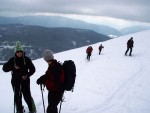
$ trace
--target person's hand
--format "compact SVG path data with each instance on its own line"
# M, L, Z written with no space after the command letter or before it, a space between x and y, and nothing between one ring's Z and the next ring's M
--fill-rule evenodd
M40 78L38 80L37 78L37 82L38 86L40 84L42 84L42 82Z
M37 79L37 84L39 85L40 84L44 84L45 82L45 76L41 76L41 77Z
M20 67L15 65L15 67L14 65L15 69L19 69Z
M41 78L37 79L36 83L39 85L41 83L40 79Z
M21 77L23 78L21 79L26 80L28 76L26 75Z

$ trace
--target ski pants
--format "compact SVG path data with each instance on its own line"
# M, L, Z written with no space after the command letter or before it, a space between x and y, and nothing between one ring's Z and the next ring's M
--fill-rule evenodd
M130 53L129 54L131 57L132 51L132 47L127 47L127 49L125 53L126 56L130 48Z
M32 96L31 98L30 85L30 80L28 77L27 80L19 80L15 81L13 80L11 81L14 92L14 99L17 110L18 111L22 111L23 110L22 99L22 94L24 98L24 99L28 106L29 110L30 111L34 111L35 110L35 106Z
M103 49L99 49L99 56L101 54L101 50Z
M87 55L87 60L90 60L91 54L91 52L88 52Z
M49 91L48 94L48 102L47 113L58 113L58 109L57 106L61 100L62 98L62 93L60 92L55 92Z

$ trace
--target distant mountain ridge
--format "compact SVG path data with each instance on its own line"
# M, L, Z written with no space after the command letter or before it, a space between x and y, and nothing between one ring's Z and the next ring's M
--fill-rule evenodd
M123 29L120 30L120 32L124 35L135 33L147 30L150 30L150 26L138 25L140 26L135 26L127 27Z
M117 37L122 35L122 33L118 30L114 28L102 25L99 25L87 23L83 21L71 19L59 16L22 16L18 17L0 17L0 24L17 24L32 25L36 25L46 27L68 27L72 28L87 29L92 30L101 34L103 34L109 36L113 36Z
M76 48L87 45L95 43L102 41L105 41L110 39L109 37L90 30L85 29L65 28L50 28L38 26L29 25L15 24L10 24L6 25L0 25L0 61L5 61L9 59L14 53L14 46L16 41L19 40L23 45L23 47L27 55L28 56L33 59L41 58L43 50L48 48L54 51L55 53L67 50Z

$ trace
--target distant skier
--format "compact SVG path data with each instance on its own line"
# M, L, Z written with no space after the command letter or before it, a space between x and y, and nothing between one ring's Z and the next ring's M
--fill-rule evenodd
M93 50L92 46L89 46L86 50L87 56L87 60L90 60L91 54Z
M132 52L133 44L134 44L133 37L132 37L128 40L127 45L127 49L125 53L126 56L130 48L130 50L129 56L133 55L132 54Z
M101 53L102 48L103 48L105 47L101 44L99 47L99 56Z

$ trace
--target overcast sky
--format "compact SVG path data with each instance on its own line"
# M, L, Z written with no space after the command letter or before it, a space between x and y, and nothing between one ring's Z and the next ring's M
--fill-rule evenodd
M108 17L116 19L120 19L132 21L143 22L150 23L150 0L0 0L0 16L16 16L19 14L25 15L28 14L43 14L54 13L52 14L78 15L83 16L83 15L95 17Z

